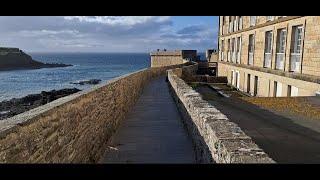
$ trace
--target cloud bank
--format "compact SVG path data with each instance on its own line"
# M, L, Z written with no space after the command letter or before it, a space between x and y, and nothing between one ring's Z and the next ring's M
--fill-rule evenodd
M19 16L12 16L8 17L2 16L0 19L0 46L18 47L28 52L99 52L148 52L159 48L174 49L195 49L202 51L208 48L212 48L216 46L217 32L217 28L213 28L206 24L189 24L179 28L175 28L172 18L168 16L80 16L52 17L40 16L34 17L30 16L26 17Z

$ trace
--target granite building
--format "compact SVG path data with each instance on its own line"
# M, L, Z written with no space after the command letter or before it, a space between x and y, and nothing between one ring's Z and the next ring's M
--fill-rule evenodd
M320 93L320 16L220 16L219 21L219 41L218 76L227 76L229 84L246 93L256 96L266 97L305 96L313 96Z
M169 51L165 49L163 50L161 50L157 49L159 50L150 53L151 59L151 67L161 67L175 65L182 64L189 61L195 61L198 59L197 52L196 50L179 50Z

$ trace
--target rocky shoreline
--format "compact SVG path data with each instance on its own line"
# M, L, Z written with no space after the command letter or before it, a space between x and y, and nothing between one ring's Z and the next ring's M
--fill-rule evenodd
M89 80L85 80L74 82L70 82L70 84L83 85L87 84L94 85L99 84L101 81L101 79L91 79Z
M80 91L79 89L75 88L66 88L66 89L47 91L43 91L39 94L31 94L26 96L22 98L14 98L10 100L0 102L0 120L6 119L29 110L40 106L46 104L55 100L69 95Z
M52 68L59 67L63 67L74 66L70 64L56 63L44 63L41 68Z

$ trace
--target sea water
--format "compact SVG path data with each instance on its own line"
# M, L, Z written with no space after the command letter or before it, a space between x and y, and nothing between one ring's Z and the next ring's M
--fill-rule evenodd
M104 82L113 78L129 73L145 68L150 67L150 55L147 53L28 53L35 60L47 63L58 63L71 64L74 66L67 67L35 69L31 70L22 70L0 71L0 101L23 97L29 94L41 93L41 91L49 91L54 89L73 88L84 89L92 87L92 85L82 85L70 84L70 82L74 82L82 80L96 79L100 79Z

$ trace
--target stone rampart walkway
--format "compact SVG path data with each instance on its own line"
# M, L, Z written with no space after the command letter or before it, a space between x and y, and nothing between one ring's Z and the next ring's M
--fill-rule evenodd
M186 130L183 126L179 112L169 91L169 88L164 76L150 82L144 89L141 96L134 107L120 126L118 130L109 142L109 149L101 161L103 163L195 163L195 158L191 138L189 138Z

